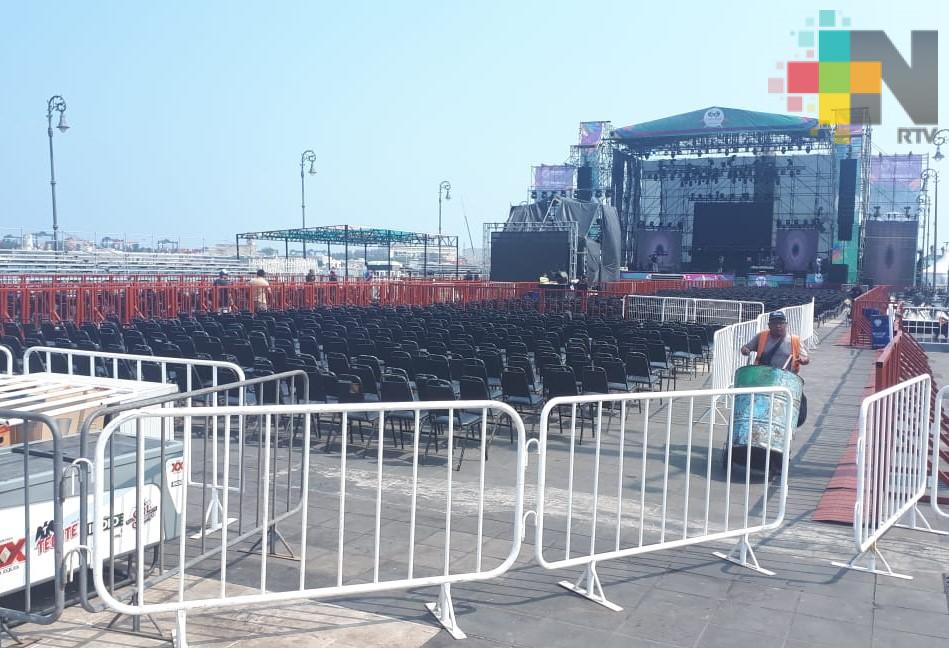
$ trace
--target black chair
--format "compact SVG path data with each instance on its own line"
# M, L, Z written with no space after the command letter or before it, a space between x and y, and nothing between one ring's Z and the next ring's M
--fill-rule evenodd
M350 374L336 375L335 394L340 404L365 403L362 383L359 376ZM356 421L361 441L364 441L363 425L375 423L378 419L380 413L373 411L357 411L348 413L347 417L349 424ZM347 424L347 430L340 430L341 433L348 433L350 443L353 439L351 429ZM327 447L331 440L327 439ZM342 423L342 415L339 419Z
M465 431L475 426L480 426L482 419L481 413L455 409L453 411L443 410L435 410L428 413L428 418L432 432L426 445L426 455L432 442L435 444L435 451L438 452L438 436L452 428L452 437L461 447L459 463L455 470L460 470L465 447ZM420 387L420 399L426 401L452 401L456 400L454 389L450 381L438 380L426 382Z
M653 373L646 355L639 353L631 353L626 356L625 363L627 378L628 382L637 390L655 391L660 384L659 378Z
M537 414L544 401L542 397L532 392L526 375L523 369L518 367L509 367L502 372L501 385L501 400L509 405L516 411L522 414L526 412ZM513 423L509 421L510 427L510 439L513 444Z
M409 381L397 376L387 375L383 377L381 388L381 401L389 403L410 403L415 401ZM416 412L409 410L394 410L385 412L386 421L390 426L393 437L393 442L395 446L395 424L398 423L401 447L404 448L404 433L407 422L411 430L415 429Z

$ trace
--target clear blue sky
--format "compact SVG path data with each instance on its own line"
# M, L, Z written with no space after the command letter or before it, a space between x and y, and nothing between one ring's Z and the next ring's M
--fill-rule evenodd
M596 2L248 2L6 2L0 29L0 129L0 231L51 227L45 111L49 95L65 96L72 130L56 137L60 225L68 233L180 236L186 241L232 241L234 232L299 225L299 155L307 147L317 151L319 174L307 180L308 224L362 224L435 232L438 181L450 179L455 191L444 212L446 232L464 234L463 206L471 222L475 245L480 247L481 222L504 220L509 205L525 199L531 164L563 162L583 120L610 120L621 126L714 105L783 112L783 99L767 93L767 77L775 75L775 63L799 54L792 33L821 8L841 9L858 29L883 29L908 58L910 29L942 29L941 70L949 70L949 10L946 3L929 1L880 2ZM875 142L888 152L922 152L923 147L896 146L895 127L912 124L885 89L883 126L874 131ZM941 85L942 125L949 126L946 82ZM949 205L949 164L946 160L945 199Z

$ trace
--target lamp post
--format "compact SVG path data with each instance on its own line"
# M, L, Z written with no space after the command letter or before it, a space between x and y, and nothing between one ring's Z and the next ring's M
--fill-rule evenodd
M64 133L69 127L65 119L64 113L66 109L66 104L63 98L58 95L54 95L48 101L48 109L47 113L49 146L50 168L50 179L52 203L53 235L53 246L54 252L58 252L58 222L56 202L53 141L53 130L52 121L54 112L59 112L59 118L57 127L61 133Z
M927 194L920 192L916 198L918 215L923 222L923 239L921 251L919 278L920 286L924 288L927 282L925 274L926 269L924 264L927 253L926 249L929 238L929 202Z
M449 181L444 180L439 184L438 219L438 263L441 264L442 260L442 197L444 192L444 200L450 200L450 193L451 185Z
M316 174L315 164L316 156L313 150L308 149L301 154L300 167L301 191L301 204L302 228L306 229L305 194L305 180L306 174L312 175ZM305 235L302 243L303 247L303 259L307 258L306 244ZM309 169L305 172L306 164L309 163Z
M920 176L923 182L923 187L924 191L930 179L934 182L935 187L934 191L933 208L932 242L933 258L932 283L934 294L936 289L936 267L937 263L936 254L938 235L938 188L939 176L937 171L932 168L926 168Z

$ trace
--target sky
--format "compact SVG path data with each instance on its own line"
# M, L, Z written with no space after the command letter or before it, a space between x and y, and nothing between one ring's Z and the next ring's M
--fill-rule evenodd
M531 165L563 163L577 139L579 121L609 120L622 126L713 106L785 113L785 96L767 93L777 62L800 57L793 33L821 9L839 9L857 29L883 29L908 60L911 29L949 30L949 3L916 0L844 2L614 2L586 1L324 2L31 2L0 2L0 234L51 228L46 101L54 93L65 97L70 131L54 136L60 229L88 237L123 236L139 240L180 239L185 246L233 241L234 233L300 226L300 153L315 150L317 174L306 179L307 225L349 224L437 232L439 182L450 180L453 199L443 204L443 231L468 241L466 215L475 247L481 247L482 223L505 220L509 206L527 199ZM884 123L873 131L874 144L887 153L932 152L932 146L896 144L896 127L913 125L891 94L884 88ZM949 127L949 83L939 89L941 122ZM942 45L939 67L949 71L949 44ZM949 240L947 208L941 206L941 227Z

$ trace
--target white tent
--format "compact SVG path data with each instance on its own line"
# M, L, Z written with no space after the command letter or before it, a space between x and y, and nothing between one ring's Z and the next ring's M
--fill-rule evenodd
M944 255L935 262L936 281L936 285L947 285L949 277L949 255ZM923 283L932 282L933 268L932 264L923 271Z

